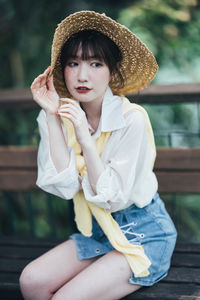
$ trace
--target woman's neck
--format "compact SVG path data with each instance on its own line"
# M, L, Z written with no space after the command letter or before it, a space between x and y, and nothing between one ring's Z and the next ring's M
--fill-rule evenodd
M95 131L95 133L97 129L100 121L102 108L102 101L100 101L97 103L92 102L88 103L80 103L81 106L84 111L85 111L88 122L92 127Z

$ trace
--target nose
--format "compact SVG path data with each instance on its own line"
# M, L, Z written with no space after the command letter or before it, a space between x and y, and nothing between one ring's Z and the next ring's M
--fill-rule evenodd
M78 73L78 81L81 82L87 82L88 80L88 67L86 63L82 62L79 66Z

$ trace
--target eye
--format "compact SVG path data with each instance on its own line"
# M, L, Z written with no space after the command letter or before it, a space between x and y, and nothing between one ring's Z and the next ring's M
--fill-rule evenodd
M90 64L94 67L98 67L102 66L102 63L98 62L93 62Z
M74 61L69 61L68 63L67 61L67 66L72 67L74 67L78 65L78 63Z

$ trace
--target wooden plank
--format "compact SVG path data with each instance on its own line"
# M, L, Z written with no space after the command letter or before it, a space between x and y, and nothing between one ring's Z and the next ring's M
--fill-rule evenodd
M172 266L177 267L187 267L200 268L200 254L188 253L180 253L174 252L172 259Z
M0 90L0 107L6 109L8 108L16 110L23 109L28 109L39 108L38 104L34 101L33 100L32 95L30 89L3 89L5 90Z
M0 272L8 272L12 271L12 273L21 273L21 272L26 265L30 262L30 259L14 259L0 258Z
M24 237L10 236L12 237L1 236L0 239L0 258L13 259L33 259L46 252L61 243L67 240L67 237L65 240L61 239L53 238L36 238Z
M157 150L157 155L155 163L154 170L168 170L172 171L178 170L182 171L182 170L186 171L187 170L191 171L192 170L200 170L200 148L166 148L158 147Z
M181 284L173 284L159 283L151 287L144 287L140 290L120 300L155 300L153 299L162 300L199 300L200 298L199 287L193 284L187 284L189 285ZM0 288L1 294L0 299L3 300L11 299L13 300L17 299L18 300L23 300L23 299L20 294L18 285L14 284L8 286L0 284Z
M159 188L158 189L159 193L191 193L193 194L200 193L200 172L189 172L185 173L173 172L164 172L156 171L155 173L158 179ZM38 188L35 184L37 177L37 171L29 170L0 170L0 190L23 191L31 190Z
M62 239L61 239L53 237L44 237L46 238L38 237L33 237L27 236L23 237L17 236L5 236L1 235L0 238L0 247L4 246L8 246L27 247L34 247L32 248L39 247L44 247L49 248L59 244L66 240Z
M19 273L14 273L10 272L12 273L8 272L8 273L3 272L1 273L0 274L0 283L4 284L7 283L11 283L18 284L19 282Z
M3 235L0 239L0 257L8 259L33 259L40 255L64 241L63 239L35 238L23 237L25 238L15 237L3 237ZM200 244L193 244L177 243L172 259L172 267L183 267L200 268L200 255L199 251L200 247ZM180 248L182 252L179 252L179 248Z
M37 248L35 247L49 248L53 247L65 241L65 239L47 237L43 238L39 237L32 237L28 236L24 237L16 236L5 236L1 235L0 238L0 247L4 246L19 247L28 247ZM177 242L175 249L175 252L178 253L196 254L200 254L200 243L195 243Z
M54 247L56 245L53 245L49 247L44 247L40 246L36 247L26 246L28 247L23 247L12 245L14 246L1 246L0 249L0 258L4 258L12 260L13 259L28 259L32 260L46 252L50 249ZM172 267L179 267L196 268L200 268L200 255L198 254L178 253L174 252L172 259Z
M0 173L0 190L20 191L25 191L35 189L38 187L35 184L37 177L37 171L29 170L1 170Z
M177 172L164 172L156 171L155 173L158 179L158 189L159 193L200 193L200 172L187 172L183 173Z
M155 300L153 299L162 300L199 300L200 298L200 287L199 285L191 284L183 284L177 283L173 284L169 283L160 282L150 287L144 287L140 290L139 290L132 294L127 296L128 297L123 298L123 300Z
M157 96L164 95L168 95L166 96L173 95L179 95L184 94L189 95L193 94L200 95L200 87L199 83L181 83L179 84L161 85L152 84L148 86L148 87L142 90L141 94L144 95L159 95Z
M13 245L14 246L0 246L0 258L4 258L12 260L13 259L34 259L39 256L48 251L52 247L41 247L43 246L37 247L21 247Z
M139 97L138 103L141 104L145 103L146 104L172 104L188 102L200 102L200 90L199 83L191 83L193 84L187 83L189 84L185 84L163 85L153 85L153 84L142 90L139 95L128 95L128 98L133 102L137 100Z
M21 294L19 287L19 284L15 283L10 284L6 284L0 283L0 300L24 300L24 299Z
M172 282L177 283L175 282L184 283L195 283L199 284L200 282L200 268L172 267L171 266L169 273L167 277L162 280L165 282ZM27 254L27 258L21 258L23 257L17 258L0 258L0 273L18 273L20 274L24 267L37 256L30 258L29 259ZM44 253L45 251L42 253L40 253L40 255Z
M165 279L164 277L164 282L183 283L187 283L185 284L192 283L200 284L200 268L179 268L173 267L171 268L170 268L168 276Z
M36 169L37 167L37 147L29 146L20 146L22 147L16 146L1 146L0 149L0 168L31 168Z
M159 104L170 103L175 104L173 103L188 102L200 102L200 88L199 83L183 83L185 84L165 85L151 85L140 92L139 99L139 105L144 103L148 104L153 103ZM0 107L6 108L21 109L27 109L39 107L32 99L31 93L29 89L10 89L8 90L0 90ZM133 94L131 95L127 95L131 102L137 102L138 95Z
M196 170L200 170L200 148L167 148L157 147L157 157L155 163L155 170ZM0 146L0 168L8 167L17 168L37 168L37 147L31 146Z
M176 253L187 253L200 254L200 243L195 243L177 242L175 249Z

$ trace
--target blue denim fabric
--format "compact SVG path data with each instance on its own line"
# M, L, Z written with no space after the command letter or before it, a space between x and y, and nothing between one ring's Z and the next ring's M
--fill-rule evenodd
M176 243L177 233L173 223L165 208L163 201L160 198L158 193L156 193L150 204L142 208L138 208L137 206L133 205L123 210L112 213L113 218L117 221L121 229L126 236L130 243L142 245L147 256L148 256L152 263L149 269L150 275L146 277L139 278L135 278L133 272L129 281L132 284L137 284L145 286L150 286L157 282L167 275L170 265L171 257ZM69 237L76 243L78 258L83 259L94 257L105 254L114 249L101 229L93 217L93 235L90 237L86 237L79 233L75 233Z

